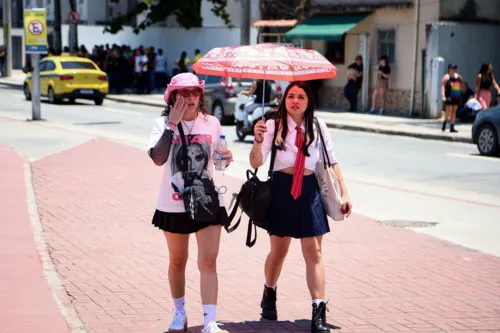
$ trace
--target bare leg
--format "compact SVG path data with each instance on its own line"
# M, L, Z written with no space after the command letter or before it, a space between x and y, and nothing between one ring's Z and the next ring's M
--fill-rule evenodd
M323 236L317 236L315 237L310 237L301 239L302 250L306 265L306 271L307 283L312 299L318 299L325 300L325 274L324 265L322 259L322 240Z
M374 90L372 94L372 103L371 108L372 110L375 109L376 105L377 98L379 93L379 89L377 88L375 89Z
M452 110L452 105L446 105L445 108L445 121L448 121L450 119Z
M271 246L270 252L267 257L265 264L265 281L268 286L275 286L279 278L291 241L291 237L284 237L270 236Z
M188 255L189 234L177 234L165 232L165 235L169 252L169 262L168 277L172 298L177 299L185 296L185 272Z
M451 105L450 108L450 122L453 126L455 123L456 119L456 115L458 106L456 105Z
M198 265L200 272L200 285L202 304L217 304L218 288L218 280L216 268L216 262L219 250L221 231L221 225L216 226L209 226L197 232L196 236L198 244Z
M387 95L387 89L381 89L380 93L381 95L381 108L382 110L385 106Z

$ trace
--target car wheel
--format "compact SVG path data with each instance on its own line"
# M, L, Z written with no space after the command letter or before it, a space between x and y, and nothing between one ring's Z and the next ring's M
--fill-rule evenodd
M52 87L49 87L48 93L48 97L49 103L53 104L57 104L59 101L56 96L54 91Z
M104 100L103 98L99 98L94 100L95 104L96 105L98 105L99 106L103 104L103 100Z
M212 115L215 116L222 124L222 121L224 117L224 112L223 108L221 104L217 102L217 103L214 104L212 108Z
M242 121L237 121L235 128L236 128L236 134L238 138L240 141L244 141L246 136L246 135L242 130L244 126L244 125Z
M25 83L23 89L23 93L24 91L25 98L27 101L31 101L31 92L30 92L28 84Z
M481 126L478 132L477 137L477 146L480 153L482 155L492 156L498 154L499 148L498 137L495 129L491 124L486 124Z

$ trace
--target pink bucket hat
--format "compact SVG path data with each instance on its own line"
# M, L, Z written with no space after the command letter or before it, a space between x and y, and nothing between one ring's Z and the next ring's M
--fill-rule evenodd
M204 80L199 80L197 76L191 73L182 73L177 75L172 78L170 84L168 84L167 88L164 94L164 100L167 105L171 93L176 90L185 88L194 87L202 89L202 95L204 91Z

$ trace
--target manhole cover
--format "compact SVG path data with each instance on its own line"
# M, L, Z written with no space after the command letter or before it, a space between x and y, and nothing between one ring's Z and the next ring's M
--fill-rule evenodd
M421 221L401 220L386 220L382 221L377 221L377 224L381 225L397 227L406 228L423 228L436 226L439 222L425 222Z

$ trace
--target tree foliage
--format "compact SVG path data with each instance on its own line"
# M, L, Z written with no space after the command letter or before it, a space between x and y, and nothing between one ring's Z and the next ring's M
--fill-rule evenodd
M137 22L133 27L136 34L154 24L165 20L174 14L178 23L183 27L187 29L201 27L203 19L201 15L201 4L202 0L143 0L142 2L138 2L136 6L130 9L127 13L113 19L111 23L105 27L105 31L114 34L120 31L128 22L133 22L137 16L146 13L145 17L141 22ZM232 27L232 23L229 15L227 11L227 6L228 0L208 0L212 5L211 11L217 16L221 18L228 27ZM117 4L120 0L110 0Z

